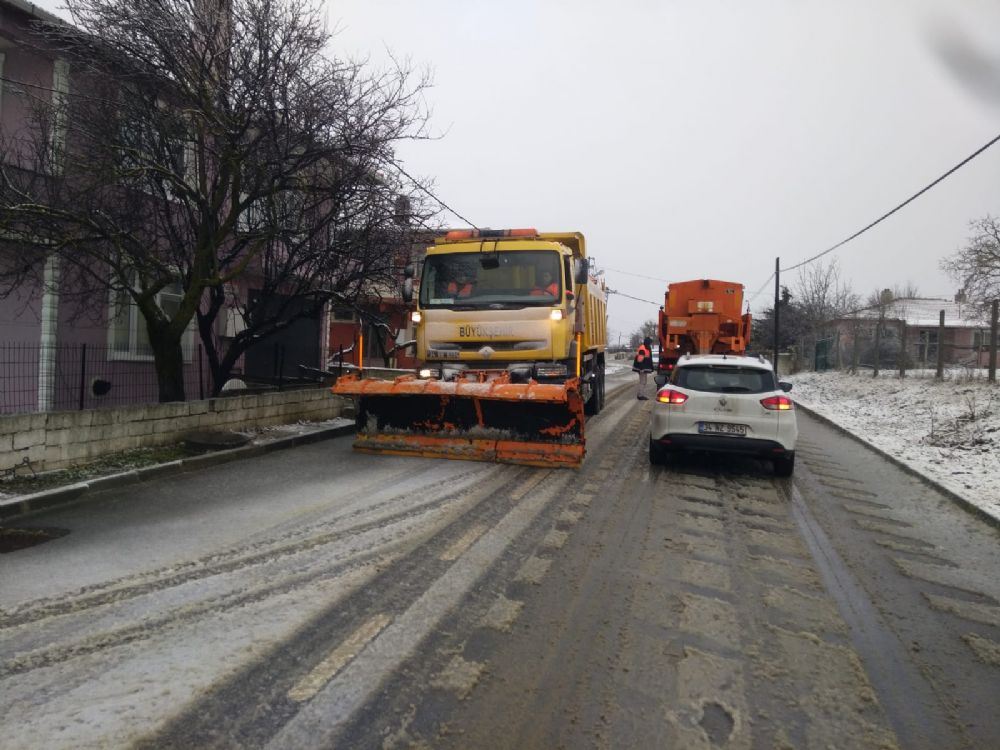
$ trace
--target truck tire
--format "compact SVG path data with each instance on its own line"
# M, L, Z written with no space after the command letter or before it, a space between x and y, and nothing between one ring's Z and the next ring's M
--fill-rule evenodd
M595 372L590 381L590 395L584 405L584 413L588 416L593 416L597 414L599 410L599 386Z
M585 415L592 416L599 414L604 405L604 372L603 365L597 364L593 372L593 376L591 392L591 396L585 404Z
M602 411L605 405L605 374L603 366L599 370L599 403L598 410Z

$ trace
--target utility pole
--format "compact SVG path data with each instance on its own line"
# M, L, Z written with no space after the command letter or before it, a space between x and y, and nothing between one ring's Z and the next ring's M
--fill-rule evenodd
M773 366L776 379L778 375L779 333L780 328L779 323L780 285L780 258L776 258L775 265L775 285L774 308L774 347Z
M942 381L944 372L944 341L945 319L945 310L939 310L939 322L937 348L937 363L936 378Z
M992 300L991 311L991 320L988 367L988 378L989 382L996 382L998 335L998 305L1000 305L1000 300Z
M905 319L901 319L899 323L899 338L900 342L898 367L899 365L899 378L905 378L906 350L906 334L907 328Z

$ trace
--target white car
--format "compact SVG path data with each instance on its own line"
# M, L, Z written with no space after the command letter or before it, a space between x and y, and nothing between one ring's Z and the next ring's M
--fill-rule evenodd
M791 383L777 382L772 365L762 358L728 355L685 355L677 363L668 382L658 390L653 405L650 426L649 456L651 464L664 463L669 453L676 451L705 451L752 455L773 461L775 475L783 477L791 476L794 468L797 427L794 403L787 394L792 388Z

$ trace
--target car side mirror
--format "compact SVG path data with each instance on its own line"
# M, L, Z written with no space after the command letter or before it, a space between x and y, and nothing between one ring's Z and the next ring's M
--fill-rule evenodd
M779 381L779 386L783 392L790 392L792 389L792 383L784 381Z

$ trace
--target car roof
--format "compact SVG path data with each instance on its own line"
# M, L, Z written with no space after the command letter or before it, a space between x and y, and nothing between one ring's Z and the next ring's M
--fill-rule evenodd
M696 365L707 366L724 364L730 366L738 366L764 370L773 371L773 367L770 362L762 357L750 357L738 355L711 354L701 355L692 355L688 354L681 357L676 366L683 367Z

